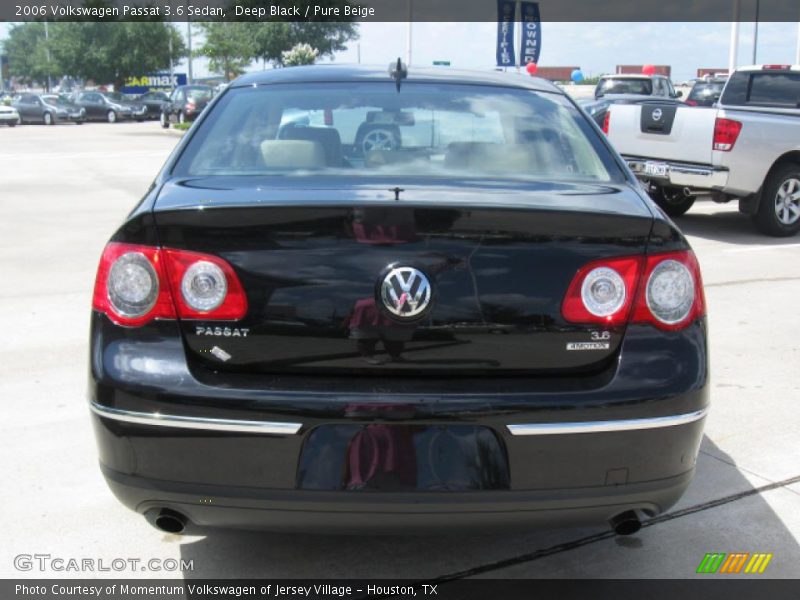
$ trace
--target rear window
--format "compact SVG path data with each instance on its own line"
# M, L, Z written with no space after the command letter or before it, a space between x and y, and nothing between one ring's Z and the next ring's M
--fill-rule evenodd
M725 84L721 82L716 82L714 83L699 83L695 84L690 93L687 99L698 100L705 100L711 98L718 98Z
M342 84L288 84L228 89L192 137L173 172L180 175L304 175L383 176L388 175L475 178L553 179L599 181L620 180L624 177L594 129L569 101L560 95L485 86L404 83L399 92L392 81Z
M733 74L722 96L722 105L740 105L771 106L785 108L797 108L800 101L800 73L794 72L757 71L753 72L744 71Z
M651 79L647 78L635 79L637 78L609 78L600 80L595 95L620 94L652 95L653 87L653 83Z

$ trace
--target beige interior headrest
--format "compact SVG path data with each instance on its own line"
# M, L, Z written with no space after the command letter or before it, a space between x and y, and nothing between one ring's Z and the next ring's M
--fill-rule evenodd
M260 148L265 165L269 168L284 169L309 169L324 168L326 164L324 149L320 142L304 140L266 140L261 143Z

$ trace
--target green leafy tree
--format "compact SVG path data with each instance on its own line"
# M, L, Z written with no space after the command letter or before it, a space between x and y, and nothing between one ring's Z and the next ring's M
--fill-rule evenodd
M276 22L263 23L255 25L254 39L256 46L256 56L265 62L269 62L276 66L284 66L284 52L289 51L299 44L307 44L318 51L318 57L332 56L337 51L345 50L347 42L358 38L358 27L356 23L348 22L309 21L305 22Z
M45 34L45 24L38 22L29 22L12 26L4 43L4 52L8 55L9 74L25 83L46 82L48 77L56 78L62 74L61 68L53 57L48 55L49 46ZM50 24L50 33L53 34L54 25Z
M313 48L308 44L297 44L292 49L283 52L283 63L285 67L296 66L309 65L314 63L319 53L317 49Z
M253 24L240 22L219 21L196 23L205 34L205 41L195 54L199 56L208 57L210 69L223 75L227 81L242 73L257 55Z
M165 22L150 20L125 22L60 22L51 27L51 40L52 54L64 73L102 83L113 82L116 88L123 86L126 79L148 73L167 69L171 62L178 62L187 53L182 36L175 28Z

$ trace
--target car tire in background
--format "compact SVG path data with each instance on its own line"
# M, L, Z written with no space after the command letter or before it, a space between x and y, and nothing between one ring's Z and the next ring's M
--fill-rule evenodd
M55 124L55 120L50 112L45 112L43 115L43 121L44 125L53 125Z
M753 217L756 226L764 234L775 237L784 237L793 235L800 231L800 164L794 163L785 163L774 168L767 177L762 193L757 213Z
M117 116L116 112L112 110L109 110L107 114L107 119L108 123L116 123L118 119Z
M167 113L162 112L160 116L160 123L162 128L167 129L169 128L169 120L166 114Z
M686 213L692 206L696 200L696 196L686 196L680 188L664 186L651 186L649 193L651 197L666 214L671 217L677 217Z
M9 127L15 127L20 121L18 120L16 121L10 121L7 123Z

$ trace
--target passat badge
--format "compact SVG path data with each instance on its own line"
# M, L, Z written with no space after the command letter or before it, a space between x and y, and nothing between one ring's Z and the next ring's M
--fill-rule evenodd
M430 282L424 273L414 267L402 266L391 268L380 283L380 299L386 310L396 317L412 319L419 316L427 309L431 302L432 294Z

